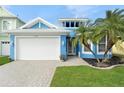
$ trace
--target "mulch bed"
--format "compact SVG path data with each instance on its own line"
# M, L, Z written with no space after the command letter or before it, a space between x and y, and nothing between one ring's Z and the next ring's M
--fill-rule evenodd
M124 60L121 60L121 58L114 56L112 58L107 61L109 62L102 62L98 63L96 59L83 59L91 65L97 67L108 67L114 65L120 64L124 64Z

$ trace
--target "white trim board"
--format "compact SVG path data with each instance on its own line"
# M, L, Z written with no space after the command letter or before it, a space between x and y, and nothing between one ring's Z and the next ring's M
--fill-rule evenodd
M82 53L85 54L92 54L92 52L85 52L84 49L84 45L82 43ZM91 50L93 50L93 44L94 43L90 42L91 46Z
M36 18L30 21L24 25L20 27L20 29L29 28L38 22L40 22L48 26L48 27L57 29L58 27L50 23L43 19L39 17Z
M104 52L102 52L98 51L99 49L99 47L97 43L97 54L104 54ZM106 38L105 45L107 45L107 35Z

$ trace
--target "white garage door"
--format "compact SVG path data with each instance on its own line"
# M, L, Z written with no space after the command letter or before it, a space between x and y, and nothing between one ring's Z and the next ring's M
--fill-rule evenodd
M9 41L3 41L1 42L2 48L2 55L9 55L10 54L10 50Z
M16 37L16 59L19 60L59 60L60 52L60 37Z

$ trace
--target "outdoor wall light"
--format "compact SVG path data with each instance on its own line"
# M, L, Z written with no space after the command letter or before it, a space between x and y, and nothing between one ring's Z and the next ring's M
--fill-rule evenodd
M62 46L64 46L64 41L62 41Z

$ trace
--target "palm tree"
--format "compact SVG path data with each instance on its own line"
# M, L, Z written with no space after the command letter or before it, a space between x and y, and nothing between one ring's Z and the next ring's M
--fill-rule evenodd
M106 11L106 17L104 18L100 18L96 19L95 23L93 25L90 21L86 22L86 24L78 28L76 32L76 37L72 40L72 44L75 46L79 43L84 45L85 47L89 49L96 58L99 63L100 61L96 56L96 55L92 49L90 48L88 40L92 41L93 44L98 44L103 38L107 36L107 44L104 54L104 56L108 53L113 46L113 45L118 44L117 42L121 40L122 42L124 39L124 16L123 12L124 14L124 9L120 10L121 9L116 9L113 11L110 10Z
M107 46L104 53L104 57L110 50L111 48L112 50L113 45L115 45L119 40L123 41L124 39L124 9L116 9L112 11L110 10L106 11L106 17L104 18L100 18L96 19L95 24L95 28L93 29L95 29L93 37L93 42L98 44L101 40L103 37L107 36Z
M79 44L81 44L85 45L83 46L85 47L95 56L98 62L101 62L99 61L101 60L97 59L95 52L94 54L94 50L93 52L91 48L89 45L89 41L93 42L92 41L92 37L94 30L93 32L94 28L93 30L93 23L92 25L91 21L87 21L86 23L79 27L79 29L77 29L75 38L73 39L72 40L72 44L75 48L79 42Z

